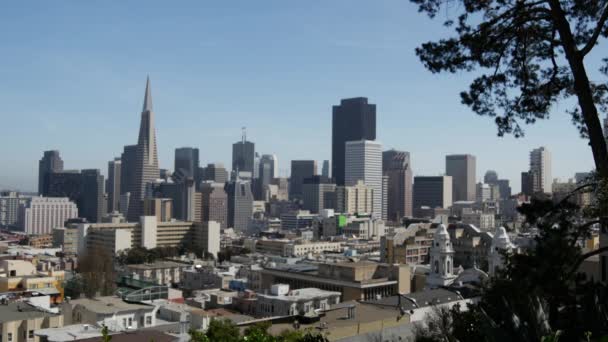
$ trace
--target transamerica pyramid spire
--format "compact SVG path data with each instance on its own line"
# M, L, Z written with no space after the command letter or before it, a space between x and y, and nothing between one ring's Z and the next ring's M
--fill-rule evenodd
M150 80L149 75L147 78L146 86L145 95L142 112L151 111L153 110L152 103Z
M146 83L146 87L143 108L141 115L141 120L135 159L134 172L134 183L129 191L131 195L129 203L129 208L127 218L129 222L137 222L143 212L142 203L146 194L146 184L153 182L159 177L159 172L154 119L154 113L152 109L152 104L150 80L148 76Z

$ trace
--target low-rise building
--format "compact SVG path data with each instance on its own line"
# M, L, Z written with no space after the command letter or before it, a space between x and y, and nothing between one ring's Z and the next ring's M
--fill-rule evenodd
M53 303L60 303L63 299L63 289L62 285L65 279L65 272L58 270L38 271L31 262L23 260L2 260L0 263L0 292L38 292L50 296Z
M307 288L312 287L342 293L342 300L360 300L388 296L398 293L410 293L410 269L408 265L401 265L381 264L369 261L359 261L360 262L324 263L316 265L308 264L282 265L268 266L261 271L263 289L270 289L272 285L277 283L288 284L293 289Z
M482 231L473 225L459 224L449 224L448 231L455 254L454 255L454 265L469 268L476 266L482 269L487 269L488 256L491 248L493 234L486 231Z
M433 242L433 231L435 224L427 223L411 224L407 229L402 229L391 235L385 236L381 238L381 244L380 253L382 262L391 263L414 264L427 264L429 261L429 251Z
M128 265L125 267L127 272L134 276L134 278L150 281L152 281L160 285L165 285L170 286L173 284L179 284L181 281L181 275L184 270L192 267L191 265L172 261L159 261L152 263Z
M38 342L42 341L39 336L35 336L35 331L41 329L62 327L64 323L64 317L63 315L48 309L39 307L25 301L15 301L4 305L0 305L0 334L2 342Z
M303 288L289 291L289 285L285 284L276 284L271 287L270 294L257 294L256 316L296 316L315 315L315 310L327 310L332 305L338 304L342 293L334 291L327 291L314 288Z
M495 216L492 214L488 214L481 212L477 211L475 212L466 212L462 214L461 219L463 224L468 225L472 225L482 230L486 230L493 231L495 228Z
M128 330L133 330L155 326L158 306L130 303L125 302L121 298L114 296L105 296L91 299L87 298L83 298L64 303L61 310L64 312L66 324L81 324L106 325L111 331Z
M302 241L300 242L293 242L286 245L284 251L284 256L289 257L299 257L306 256L309 254L315 255L322 254L326 252L341 252L341 244L338 242L324 242L326 241L310 242Z

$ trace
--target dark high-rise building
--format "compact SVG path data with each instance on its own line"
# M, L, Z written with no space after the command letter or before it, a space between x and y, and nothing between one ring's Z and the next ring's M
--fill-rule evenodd
M313 177L313 176L317 175L317 165L315 160L293 160L291 163L291 172L289 188L289 199L302 199L302 187L304 179Z
M134 169L134 183L130 185L129 191L131 194L127 218L128 221L135 222L139 220L139 216L143 213L143 200L145 196L146 184L155 181L159 176L159 171L155 130L150 83L149 77L147 81L144 101L141 118Z
M521 192L526 195L528 196L532 196L535 192L534 186L535 182L535 176L533 172L522 172L521 175Z
M252 218L253 212L253 195L251 189L251 182L237 179L236 180L226 184L226 191L228 198L228 227L232 227L236 231L243 232L247 231L250 219Z
M319 176L317 175L303 180L302 189L303 209L308 210L313 213L319 213L324 209L335 209L336 205L336 185L330 181L327 177Z
M439 208L449 208L452 204L452 176L416 176L414 179L414 187L413 185L414 193L413 195L414 199L414 208L418 209L422 207Z
M46 175L49 173L54 173L63 171L63 161L60 156L59 151L55 150L48 151L44 151L42 159L39 162L38 187L38 194L44 195L47 190Z
M43 195L47 197L67 197L79 206L79 211L82 211L79 202L82 196L83 186L83 181L81 173L77 170L70 170L66 171L53 173L48 173L45 178L46 187L47 189Z
M497 184L498 180L498 175L496 171L492 170L489 170L485 173L484 178L484 183L489 184Z
M512 190L510 186L510 183L508 179L498 179L496 183L498 185L501 199L507 199L511 197Z
M228 181L228 173L226 169L222 163L210 163L203 169L202 174L202 180L207 181L212 181L216 183L220 183L223 184Z
M126 193L133 189L135 182L135 168L137 152L137 145L128 145L124 147L123 152L121 155L121 176L120 193L121 195Z
M119 211L120 207L119 202L120 202L121 188L121 179L122 163L120 158L116 158L112 161L108 162L108 176L106 186L106 191L108 196L107 211L110 213L114 211Z
M345 185L345 145L348 141L371 140L376 140L376 105L372 104L368 104L367 98L359 97L360 98L342 99L340 105L333 106L332 131L332 175L337 185L341 186Z
M451 176L452 178L452 188L453 186L452 195L452 202L459 201L476 201L476 160L475 156L467 154L462 155L450 155L446 156L446 175Z
M203 222L214 221L218 222L221 228L226 228L228 220L228 197L224 187L224 183L204 182L201 185L202 207L201 217Z
M273 155L265 154L261 156L258 165L258 176L254 183L255 185L255 189L254 193L256 200L262 200L264 196L264 191L268 185L270 185L275 177L275 174L278 173L277 158Z
M193 178L196 183L200 182L199 171L199 149L190 147L184 147L175 149L174 173L179 170L187 177ZM197 183L197 188L199 185Z
M383 152L383 174L388 177L387 192L387 215L388 219L399 223L403 217L411 217L413 214L413 186L412 182L413 174L410 161L410 152L390 150Z
M246 135L244 132L243 135L242 140L233 144L232 155L232 169L233 173L240 172L250 172L252 178L254 173L254 166L255 148L254 143L246 140Z
M79 212L80 216L85 218L90 222L100 222L106 208L104 198L104 178L98 169L88 169L86 170L82 170L81 174L82 178L82 197L78 204Z

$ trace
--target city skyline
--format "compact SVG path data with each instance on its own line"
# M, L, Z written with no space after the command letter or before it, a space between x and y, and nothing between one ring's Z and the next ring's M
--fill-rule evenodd
M74 16L87 7L28 8L17 6L0 15L2 29L15 23L16 13L31 11L32 28L8 38L7 47L13 52L0 67L0 72L8 81L0 85L0 112L6 132L0 139L4 146L18 146L2 155L5 167L0 173L0 187L36 191L37 162L43 150L60 150L66 169L99 169L106 176L107 162L121 153L123 146L135 141L143 80L149 73L155 85L156 121L160 167L171 169L175 148L185 146L199 147L201 164L220 162L230 166L231 144L239 139L241 127L246 125L249 137L260 153L278 155L280 170L288 170L291 160L314 159L319 162L331 159L331 107L343 98L364 96L377 106L377 138L385 144L384 149L397 148L411 153L414 176L442 174L445 155L468 153L477 156L477 182L488 169L496 170L501 178L509 178L515 193L520 189L520 172L527 170L529 150L545 145L552 152L554 177L564 179L593 168L593 163L585 141L580 139L567 114L559 112L567 106L557 107L552 119L527 128L524 139L496 138L496 127L491 119L477 116L459 103L458 92L466 88L468 76L435 77L427 73L414 54L414 47L427 40L440 36L441 30L435 27L420 35L409 32L407 22L424 23L429 20L414 13L412 5L386 2L381 5L348 6L347 13L351 20L368 13L373 27L365 34L347 19L340 19L337 32L326 39L320 39L319 29L299 30L301 47L268 62L262 61L278 49L293 45L285 39L296 29L286 24L300 15L305 19L318 16L320 28L326 28L330 21L345 6L338 2L305 8L276 4L275 11L283 11L285 16L272 16L269 24L245 15L264 10L246 6L234 15L257 25L261 33L243 37L232 31L225 32L226 41L221 39L221 23L216 20L197 27L208 35L192 44L188 42L187 25L196 25L193 15L175 28L185 39L174 41L165 35L152 45L149 38L137 40L145 31L135 31L127 38L108 28L99 20L82 26L84 38L99 42L98 46L87 44L70 45L67 40L58 45L57 35L67 34L80 19L54 24L42 35L47 41L31 45L40 25L48 26L52 13L64 11ZM128 8L107 22L114 26L136 25L141 20L161 16L158 6L150 6L129 25L126 17L140 8ZM230 13L228 8L201 8L194 5L193 13L214 15ZM251 47L252 43L263 44L249 60L232 56ZM172 44L178 53L192 52L186 57L163 53ZM308 62L297 56L304 48L311 48ZM285 33L272 33L271 29L280 23L286 27ZM129 58L139 48L143 48L146 58ZM170 19L183 13L169 10L166 14ZM34 45L40 53L35 60L30 57ZM291 70L295 62L305 70ZM113 50L131 44L125 52ZM155 57L146 52L159 51ZM270 38L276 47L262 38ZM227 101L233 96L240 101ZM221 64L220 58L230 56ZM114 55L110 62L103 59Z

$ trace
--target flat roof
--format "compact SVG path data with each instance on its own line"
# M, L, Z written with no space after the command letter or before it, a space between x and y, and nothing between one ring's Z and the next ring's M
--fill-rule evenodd
M331 291L322 290L317 288L302 288L300 289L290 290L288 294L284 295L273 295L259 294L256 296L271 299L277 299L296 302L302 300L312 300L320 297L335 296L340 296L343 294L341 292Z
M0 323L6 322L15 321L27 320L36 318L57 316L57 314L42 311L27 303L18 301L16 302L12 302L6 305L0 305Z
M97 313L106 314L112 314L118 311L152 310L155 309L151 306L142 304L138 304L128 303L122 300L121 298L113 296L106 296L102 297L97 297L92 299L86 298L72 300L69 302L73 305L77 305L77 304L85 306L87 309Z
M135 264L133 264L127 265L127 268L134 269L144 269L142 270L151 269L171 268L176 267L189 267L193 266L189 264L172 261L157 261L153 263Z
M417 308L446 303L464 299L457 293L446 289L439 288L406 294L401 296L401 306L406 310L412 310ZM365 301L365 303L396 308L399 306L399 295L393 295L395 296L386 297L376 300L371 300Z

